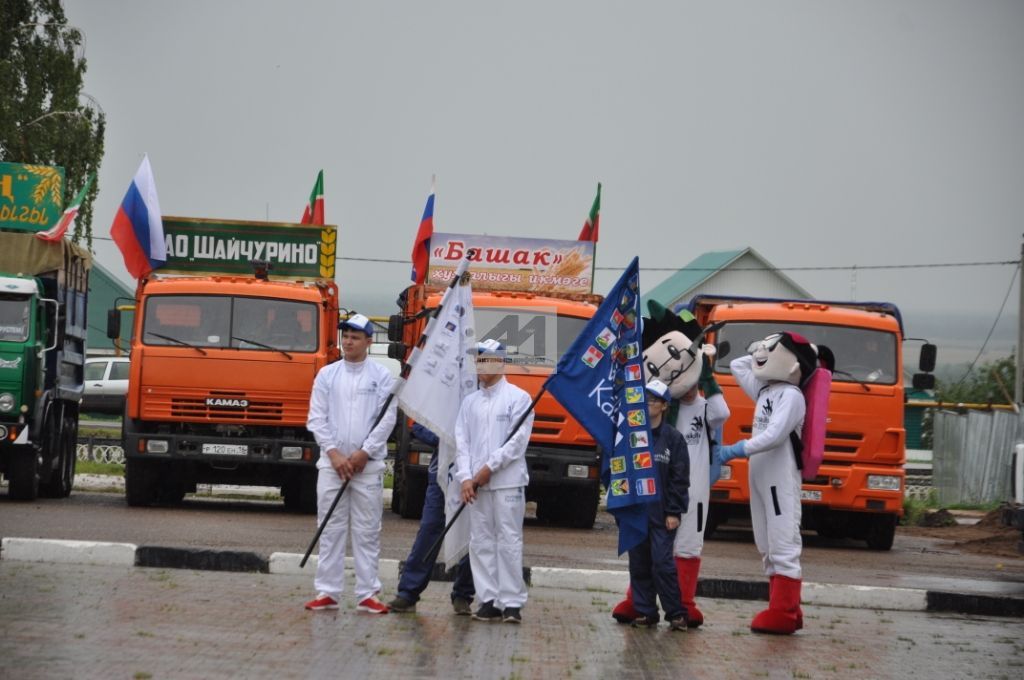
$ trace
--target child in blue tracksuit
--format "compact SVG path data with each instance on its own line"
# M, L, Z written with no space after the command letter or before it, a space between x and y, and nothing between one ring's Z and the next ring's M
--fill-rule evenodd
M651 450L654 459L660 500L648 504L648 536L643 542L629 551L629 568L634 608L641 615L631 623L636 627L652 627L658 623L659 617L655 594L660 601L671 630L685 631L687 627L687 612L681 601L673 552L674 540L681 516L687 510L689 482L689 457L684 437L663 419L671 398L668 386L655 378L647 384L648 407L654 445Z

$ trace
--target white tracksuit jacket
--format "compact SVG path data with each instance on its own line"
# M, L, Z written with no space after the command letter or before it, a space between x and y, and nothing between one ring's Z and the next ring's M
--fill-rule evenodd
M691 404L680 401L675 427L684 437L689 454L690 469L689 506L682 519L674 541L674 554L679 557L692 558L701 556L706 522L708 514L710 493L710 443L707 436L708 428L713 433L728 419L730 412L722 394L718 393L707 399L698 394Z
M361 362L338 361L322 368L315 377L306 428L314 435L321 451L318 463L318 525L324 518L343 482L331 465L327 450L334 448L347 457L361 448L371 457L363 471L353 477L321 536L318 563L314 585L315 589L336 599L344 589L344 560L346 544L350 528L356 577L355 592L358 602L379 591L381 586L378 576L381 519L383 506L382 485L388 439L396 420L397 400L393 400L377 427L369 430L391 390L394 380L386 368L368 358Z
M532 430L533 412L529 414L513 437L505 443L512 428L530 407L531 398L525 391L502 378L490 387L482 387L467 397L461 405L456 426L457 453L455 475L460 484L471 479L485 463L492 472L489 483L478 490L476 501L470 506L470 558L476 594L482 604L491 601L500 609L523 606L528 598L522 575L522 530L525 505L525 489L529 480L525 454Z
M741 387L756 403L751 436L744 448L749 460L749 478L751 514L756 546L761 554L766 575L771 576L777 574L799 580L801 576L800 556L802 545L800 531L801 509L801 475L796 463L789 435L802 425L806 410L805 400L799 388L789 383L781 382L764 383L755 378L752 372L753 356L747 355L731 361L730 368Z

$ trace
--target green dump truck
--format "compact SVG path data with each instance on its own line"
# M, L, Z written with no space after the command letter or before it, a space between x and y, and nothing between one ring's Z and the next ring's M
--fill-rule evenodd
M46 242L29 233L0 232L0 470L9 482L9 497L21 500L34 500L37 496L66 497L71 493L75 467L79 406L83 393L87 315L88 277L91 259L87 251L67 241Z

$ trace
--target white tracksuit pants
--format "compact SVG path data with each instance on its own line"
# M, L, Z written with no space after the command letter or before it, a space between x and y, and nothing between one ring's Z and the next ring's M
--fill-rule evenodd
M470 506L470 559L476 595L480 602L494 601L494 606L500 609L508 607L521 608L526 604L527 592L522 573L523 533L523 520L525 508L525 493L522 487L495 490L479 489L475 500Z
M698 448L695 454L691 454L689 459L690 471L689 501L687 510L681 517L680 525L676 533L673 549L675 556L686 558L701 557L704 541L704 533L706 525L710 494L710 465L705 448Z
M751 517L756 546L762 557L765 574L770 577L777 574L798 580L802 579L800 561L802 542L800 532L801 510L801 478L792 451L787 445L777 449L749 456L749 477Z
M355 594L358 602L380 591L381 585L378 574L380 547L380 536L383 505L383 472L369 473L364 472L353 477L341 498L319 540L319 554L314 586L318 593L324 593L338 600L344 589L344 567L347 540L350 534L355 568ZM343 481L333 468L319 470L317 486L318 502L317 522L319 526L334 500Z

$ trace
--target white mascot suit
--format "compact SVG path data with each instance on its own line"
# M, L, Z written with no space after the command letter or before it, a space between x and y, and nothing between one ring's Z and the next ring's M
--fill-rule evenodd
M765 572L769 579L769 606L752 619L751 630L758 633L791 634L802 628L801 593L801 476L790 433L799 433L806 413L805 398L798 385L802 385L818 365L818 352L816 347L796 333L783 332L773 334L750 345L748 355L732 360L730 367L733 375L746 394L756 402L751 438L721 448L717 456L723 464L734 458L745 457L749 459L750 510L756 546L762 557Z

